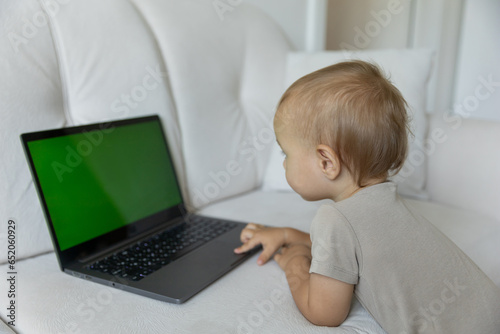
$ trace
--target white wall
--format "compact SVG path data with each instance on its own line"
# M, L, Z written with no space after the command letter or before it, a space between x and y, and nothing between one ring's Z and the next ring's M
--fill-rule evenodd
M455 112L467 117L500 121L500 0L466 0L463 14L463 20L456 77L455 93L453 99Z
M354 49L406 48L408 44L408 39L411 5L411 0L392 1L384 0L372 0L368 1L360 0L330 0L328 10L327 35L327 49L331 50Z
M281 27L295 50L302 51L317 51L324 50L326 38L325 39L326 31L325 29L328 0L243 0L247 3L255 5L259 7L276 21Z

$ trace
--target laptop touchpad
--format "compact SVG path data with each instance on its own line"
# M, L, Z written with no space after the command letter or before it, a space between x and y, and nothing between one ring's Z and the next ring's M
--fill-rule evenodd
M151 275L139 282L145 285L153 284L157 285L158 281L162 282L162 289L169 295L183 295L192 290L198 290L201 284L205 286L211 283L217 277L228 271L235 265L241 262L246 256L233 253L234 248L238 246L238 242L219 240L215 240L195 250Z

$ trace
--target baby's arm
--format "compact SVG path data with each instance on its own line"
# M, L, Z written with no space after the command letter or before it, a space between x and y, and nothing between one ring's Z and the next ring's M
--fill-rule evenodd
M311 248L301 244L293 244L288 247L282 248L281 254L276 254L274 258L275 260L285 272L292 295L297 306L303 315L313 324L323 326L338 326L344 321L348 314L350 307L354 286L323 275L308 272L311 265Z
M301 244L311 248L310 234L291 228L278 228L266 227L262 225L250 223L243 230L240 237L243 245L235 249L235 253L243 253L259 245L262 245L263 250L256 262L261 265L267 262L280 247L292 244Z
M325 326L339 326L345 319L349 311L353 292L354 286L329 277L309 272L311 264L311 242L309 234L290 228L273 228L255 224L248 224L240 235L243 245L235 249L235 253L243 253L261 244L264 248L257 261L259 265L266 263L281 246L281 254L277 254L273 257L279 265L284 270L295 302L302 314L313 324Z

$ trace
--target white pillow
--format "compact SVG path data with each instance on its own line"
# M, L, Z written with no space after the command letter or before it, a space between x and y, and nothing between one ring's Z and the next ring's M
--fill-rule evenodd
M350 59L359 59L376 63L400 91L408 103L411 121L410 126L414 135L410 142L408 158L401 172L393 178L399 185L398 189L401 194L422 199L428 198L424 188L426 177L426 157L424 152L421 148L427 132L426 105L427 85L432 67L433 51L426 49L410 49L390 50L368 50L355 52L331 51L312 53L295 52L288 54L285 87L289 86L295 81L306 74L327 66ZM283 159L279 146L275 143L263 181L263 190L288 191L292 190L286 181L282 165Z

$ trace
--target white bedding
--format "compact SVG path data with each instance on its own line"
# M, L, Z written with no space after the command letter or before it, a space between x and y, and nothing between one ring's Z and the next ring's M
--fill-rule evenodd
M218 333L385 333L358 302L354 300L348 320L340 328L325 328L312 325L300 314L293 301L283 273L276 263L272 262L261 267L257 266L255 256L182 305L168 304L72 277L59 271L54 252L21 261L17 264L18 274L17 320L15 330L20 333ZM469 212L420 201L410 201L443 231L453 240L500 286L500 275L498 261L493 254L500 254L500 228L496 222ZM308 231L311 218L320 204L305 202L297 194L258 191L208 206L201 213L282 226L290 226ZM0 305L6 305L7 297L3 292L0 296ZM1 279L0 291L6 291L6 281ZM1 307L0 312L5 322L5 308ZM4 264L0 270L5 273L7 269Z

